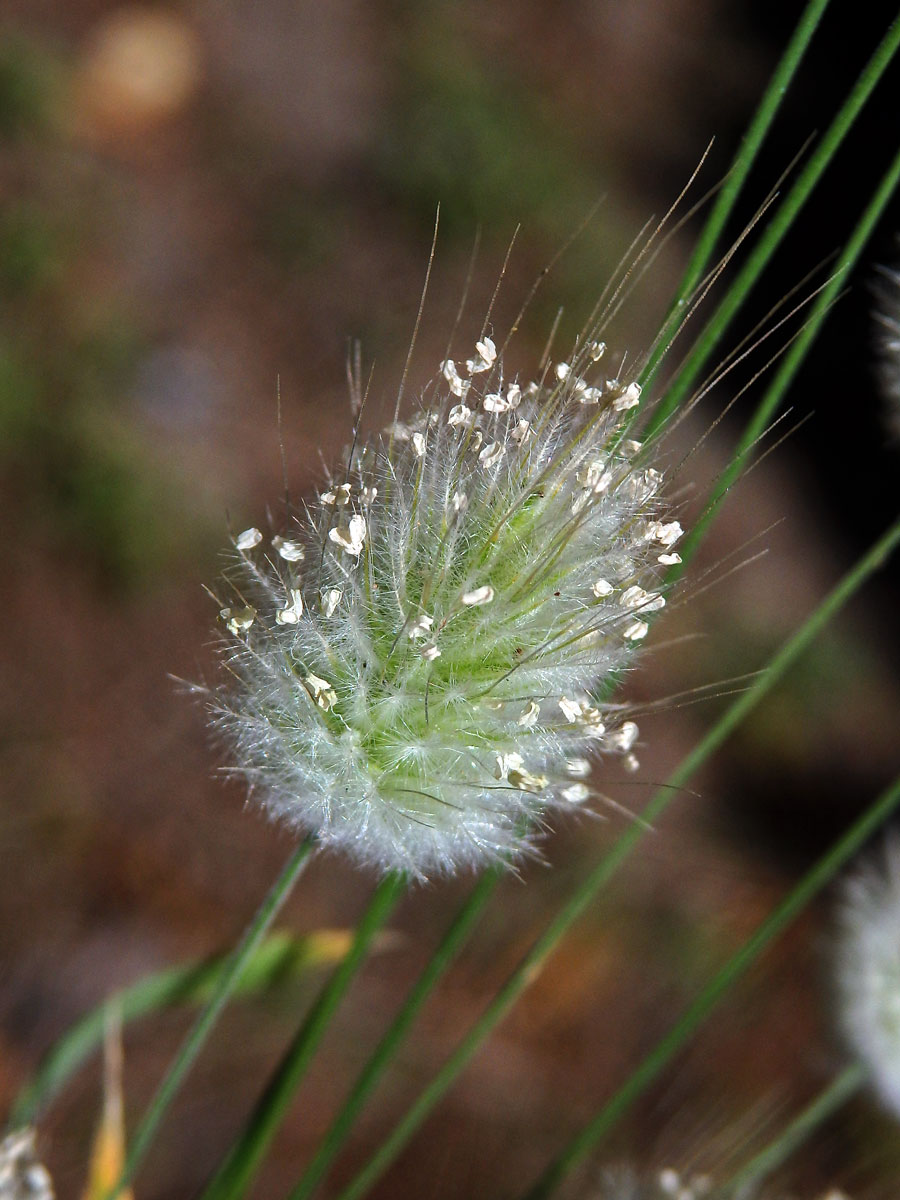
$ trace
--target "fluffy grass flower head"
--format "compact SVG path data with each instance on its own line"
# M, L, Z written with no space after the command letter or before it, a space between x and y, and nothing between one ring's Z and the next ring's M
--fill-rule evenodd
M607 696L665 602L659 580L674 561L681 526L662 515L661 479L631 427L642 389L610 368L603 343L587 339L566 362L547 363L534 381L510 377L493 338L482 334L466 361L444 360L416 415L353 447L343 468L285 530L269 539L254 527L237 535L221 611L230 681L214 698L215 718L233 748L234 760L271 816L382 871L398 869L423 879L526 851L547 809L580 807L589 797L593 756L617 755L632 767L637 727Z
M900 1118L900 842L895 838L884 846L880 862L871 862L846 883L841 911L836 961L836 975L839 1019L846 1041L866 1068L882 1103Z

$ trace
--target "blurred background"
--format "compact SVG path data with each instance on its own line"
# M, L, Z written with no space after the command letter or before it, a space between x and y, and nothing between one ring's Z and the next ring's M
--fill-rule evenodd
M802 5L720 0L531 0L493 3L233 0L127 5L92 0L7 0L0 21L0 445L5 538L0 747L0 1106L4 1109L54 1038L109 992L156 968L230 945L288 854L290 841L249 809L206 736L203 710L172 681L213 676L215 607L203 590L219 573L229 530L279 520L282 487L275 391L278 380L291 492L310 490L349 439L345 360L355 338L374 373L371 427L392 407L421 291L437 203L441 211L435 269L407 394L430 379L443 355L477 237L480 245L457 352L469 350L515 230L522 224L495 311L495 329L509 325L531 283L600 199L601 207L539 291L512 352L527 375L561 306L563 346L647 221L664 213L715 136L695 197L719 181ZM668 812L373 1194L378 1197L515 1195L615 1088L801 871L897 771L897 570L886 569ZM877 388L876 265L896 262L900 209L895 203L790 398L798 430L736 489L684 591L625 690L639 704L757 669L896 513L899 458ZM828 904L807 914L619 1127L601 1160L717 1171L822 1087L842 1059L828 1019ZM546 860L509 879L365 1115L325 1194L347 1181L627 818L617 814L560 828L546 843ZM193 1196L232 1138L318 982L315 975L229 1013L136 1186L138 1200ZM361 1063L469 887L465 878L412 893L345 1005L259 1183L258 1197L283 1197ZM744 329L840 246L898 145L900 72L890 72L760 288ZM892 16L893 5L834 0L730 232L734 236L812 135L823 130ZM830 1124L785 1178L799 1192L838 1184L859 1197L893 1196L900 1158L896 1129L863 1099ZM633 778L602 767L602 789L636 811L725 703L669 704L642 721L641 771ZM41 1125L40 1142L62 1198L79 1194L101 1095L98 1064L81 1072ZM373 883L335 858L320 858L305 876L282 921L298 932L353 924ZM646 347L658 328L699 226L694 217L672 237L606 340L622 349ZM125 1046L127 1109L134 1122L186 1026L182 1011L129 1028ZM747 417L747 400L706 441L677 500L686 525ZM670 452L676 462L728 401L733 386L713 391ZM768 554L709 591L704 571L763 550ZM589 1195L593 1165L569 1191Z

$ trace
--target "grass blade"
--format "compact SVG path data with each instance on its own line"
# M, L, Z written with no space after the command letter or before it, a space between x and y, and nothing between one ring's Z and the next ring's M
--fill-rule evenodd
M818 183L821 177L900 45L900 16L891 25L814 152L758 241L669 386L644 432L645 438L658 430L686 398L729 325Z
M272 922L286 900L303 870L314 844L314 839L310 836L295 849L233 951L228 957L225 967L209 1000L188 1034L149 1106L136 1131L122 1175L110 1194L113 1198L132 1181L146 1154L164 1117L223 1010L239 983L247 965L259 948Z
M32 1080L22 1089L11 1110L10 1128L36 1123L39 1114L102 1044L109 1000L105 1000L68 1030L49 1052ZM329 963L342 956L349 944L349 935L342 931L321 931L298 937L282 932L275 933L262 942L247 961L232 994L233 998L263 992L288 978ZM160 1011L180 1006L207 1004L221 983L229 962L227 954L203 961L194 961L154 972L119 992L113 999L119 1008L123 1025Z
M496 867L482 876L458 912L446 934L404 1002L396 1017L359 1075L340 1110L320 1143L315 1155L290 1195L290 1200L304 1200L313 1194L342 1147L360 1110L383 1074L427 999L462 947L473 925L494 892L503 872L503 867Z
M657 348L651 356L642 374L643 386L648 386L655 376L670 341L683 319L687 300L699 283L713 255L717 242L742 190L759 150L828 5L829 0L810 0L800 19L741 142L740 146L700 235L679 287L678 293L663 328Z
M393 909L407 885L405 875L393 873L382 879L356 929L354 941L348 953L323 990L281 1060L243 1130L203 1194L203 1200L226 1200L243 1195L250 1185L285 1114L326 1029L343 996L363 962L372 940Z
M593 1119L569 1144L526 1195L526 1200L544 1200L553 1193L569 1171L584 1159L685 1044L760 954L803 910L819 891L829 883L837 872L864 844L900 804L900 780L899 776L818 862L806 874L783 902L773 910L746 942L724 965L669 1032ZM842 1078L831 1100L843 1099L846 1088L859 1086L856 1074L851 1080Z
M836 298L900 183L900 151L898 151L863 213L841 254L838 267L815 301L804 326L785 354L743 434L729 463L711 489L711 497L703 513L686 535L682 547L683 563L672 568L667 576L668 583L681 574L692 553L705 535L721 502L743 471L754 446L764 433L787 390L793 381L832 307Z
M865 1069L859 1064L855 1063L849 1066L811 1101L793 1121L773 1140L734 1174L728 1182L717 1190L712 1200L744 1200L755 1194L758 1186L786 1161L796 1149L863 1086L866 1080Z

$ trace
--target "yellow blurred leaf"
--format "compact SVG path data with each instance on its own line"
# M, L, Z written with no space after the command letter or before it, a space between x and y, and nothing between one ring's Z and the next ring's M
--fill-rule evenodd
M88 1178L81 1200L105 1200L121 1174L125 1160L125 1134L122 1084L123 1058L121 1009L116 1002L107 1005L104 1044L104 1088L101 1118L94 1138L88 1172ZM130 1188L116 1193L116 1200L135 1200Z

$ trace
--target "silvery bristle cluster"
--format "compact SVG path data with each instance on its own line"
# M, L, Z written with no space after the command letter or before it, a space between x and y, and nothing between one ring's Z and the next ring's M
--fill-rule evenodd
M836 975L839 1019L846 1041L869 1072L873 1084L884 1105L900 1118L900 841L895 839L885 846L880 861L870 863L846 883L840 913L839 938L836 949Z
M587 1193L589 1200L710 1200L713 1196L720 1200L750 1200L750 1193L723 1192L709 1175L687 1175L666 1167L651 1178L641 1179L629 1167L605 1172L598 1188ZM818 1196L818 1200L850 1200L845 1194L837 1189L832 1189ZM757 1189L752 1192L753 1200L764 1200L764 1196L773 1196L777 1194L768 1192L761 1194Z
M590 1193L590 1200L705 1200L713 1194L714 1188L712 1179L707 1175L686 1176L671 1168L665 1168L649 1178L640 1178L631 1168L622 1168L605 1171L596 1190Z
M879 328L880 374L882 389L888 404L888 422L894 437L900 441L900 271L886 269L881 272L884 282L879 288L879 304L877 315Z
M52 1183L48 1172L38 1159L35 1147L35 1131L29 1127L17 1130L5 1137L0 1143L0 1200L53 1200L54 1194Z
M592 795L589 782L594 756L617 755L633 768L637 726L607 697L665 602L658 581L674 561L681 526L662 517L661 478L630 428L641 395L638 383L606 376L603 343L590 342L569 361L550 364L535 383L508 378L494 342L484 335L468 362L443 361L430 396L416 416L355 447L345 467L283 533L269 538L253 527L238 535L221 617L230 638L225 657L232 680L215 698L216 718L233 748L234 761L270 815L382 871L399 869L420 880L526 851L548 809L581 807Z

